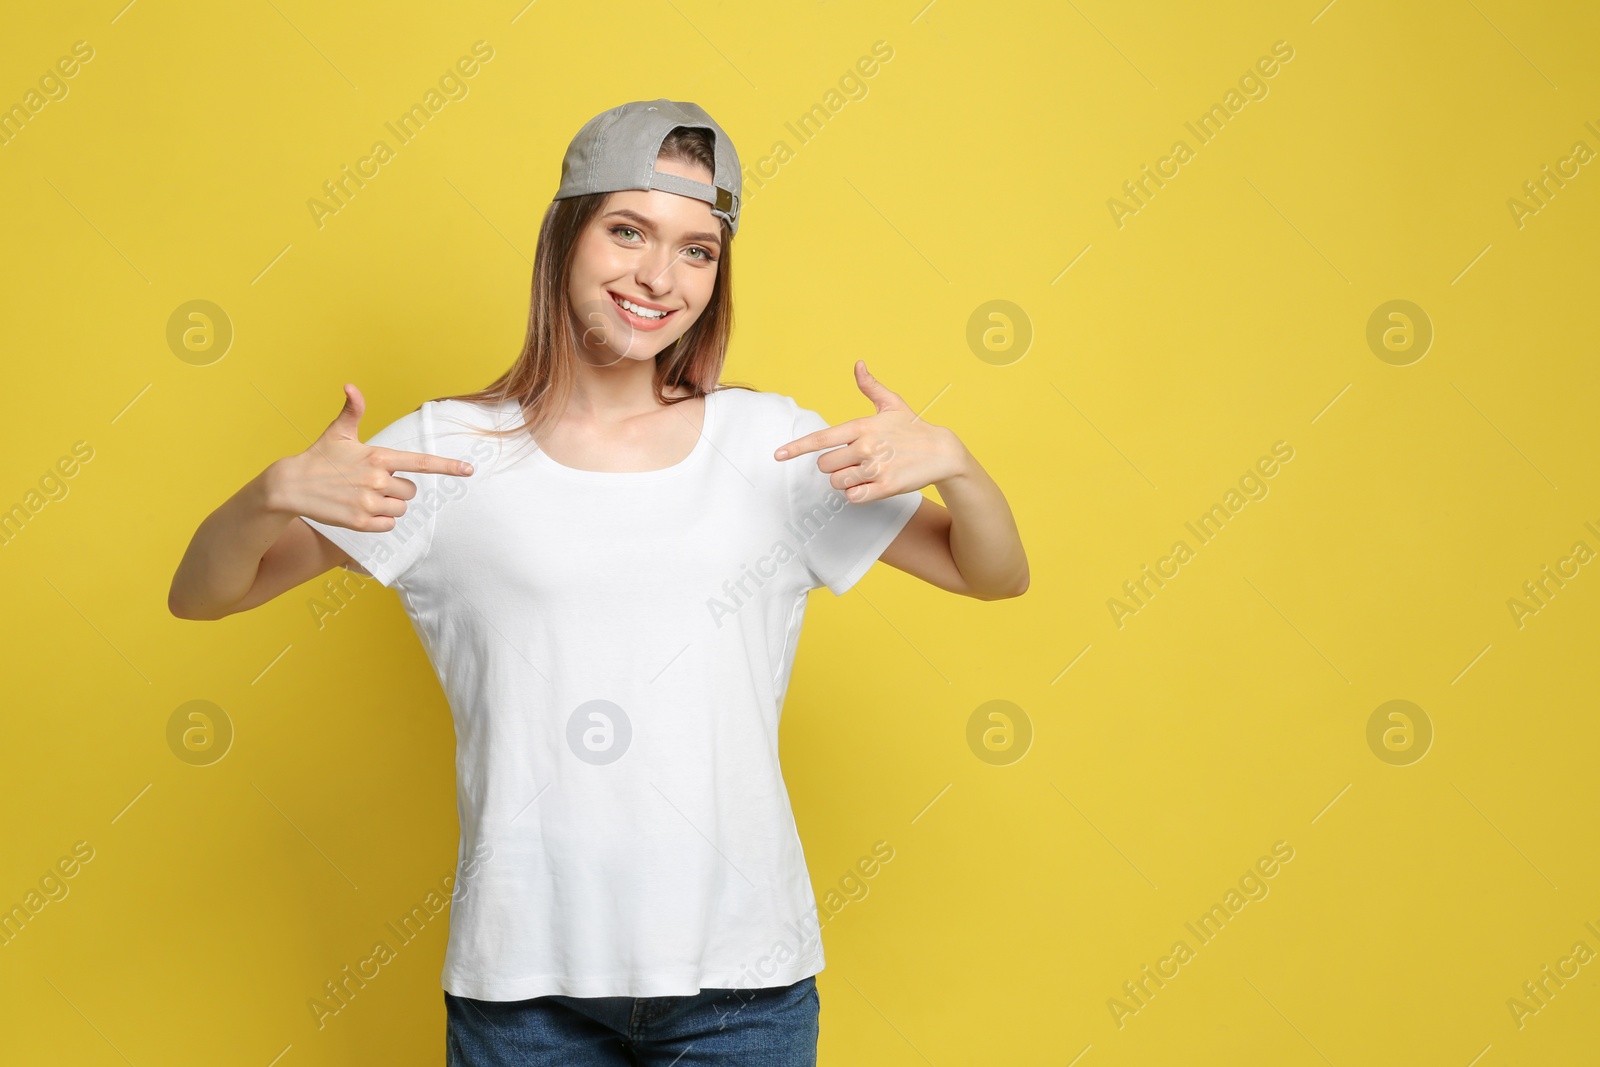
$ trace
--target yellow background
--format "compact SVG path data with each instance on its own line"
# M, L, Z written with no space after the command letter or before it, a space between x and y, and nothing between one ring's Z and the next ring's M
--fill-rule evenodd
M857 356L931 421L954 428L1009 496L1028 548L1033 586L1020 600L958 599L882 565L843 599L817 593L783 720L786 774L819 899L843 882L856 897L824 923L822 1064L1528 1065L1585 1063L1600 1036L1600 959L1518 1025L1506 1003L1581 942L1600 952L1595 700L1600 578L1592 561L1520 627L1507 603L1580 542L1600 550L1593 325L1600 181L1592 161L1519 227L1507 203L1600 126L1592 6L1506 3L988 4L469 3L181 5L116 1L8 9L0 39L0 102L9 107L81 39L95 54L0 152L8 418L0 503L38 508L4 547L7 680L0 905L16 904L80 840L95 854L0 954L0 1062L86 1064L436 1064L443 1060L442 915L320 1030L306 1004L453 869L457 841L449 709L395 596L373 583L319 621L320 580L221 623L174 620L164 604L172 573L198 522L274 458L302 450L338 412L345 380L365 390L368 436L424 399L481 386L507 366L522 341L536 231L571 134L600 109L657 95L699 102L727 128L751 169L736 260L738 322L726 378L793 395L836 422L871 411L850 375ZM456 99L319 230L306 204L480 39L495 51ZM236 734L223 760L192 767L168 746L167 721L191 699L222 707ZM168 348L168 317L197 298L222 307L235 333L223 358L193 366ZM1396 366L1367 345L1368 318L1397 298L1422 308L1435 336L1423 358ZM1368 744L1368 719L1388 700L1413 701L1434 731L1425 756L1397 766ZM1295 853L1209 945L1185 930L1281 840ZM1281 440L1294 454L1207 545L1185 530ZM1208 145L1186 130L1281 40L1294 53ZM992 299L1014 302L1032 325L1031 347L981 355L966 340L973 313ZM1033 736L1025 754L968 744L973 713L994 699L1015 703ZM1195 158L1119 227L1107 204L1182 137ZM1107 1003L1182 938L1195 957L1119 1027ZM1107 603L1182 538L1195 555L1121 627ZM828 95L879 40L894 54L850 94ZM831 99L837 110L807 143L785 125ZM80 440L94 455L57 484L48 475ZM869 878L848 877L882 840L895 854Z

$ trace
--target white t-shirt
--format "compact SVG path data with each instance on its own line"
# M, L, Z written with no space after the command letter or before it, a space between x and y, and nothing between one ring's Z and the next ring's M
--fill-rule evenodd
M517 402L428 401L375 434L368 443L468 460L476 471L467 477L400 472L419 488L392 532L363 533L306 519L401 599L446 695L454 719L460 844L442 986L457 996L506 1002L550 994L584 997L689 995L711 987L756 988L791 984L825 967L815 902L779 761L779 720L810 590L825 585L839 596L860 579L921 505L919 491L863 504L849 503L817 466L818 452L778 462L777 446L829 424L787 396L732 387L708 395L703 432L691 454L675 466L647 472L589 472L559 465L522 434L496 442L469 429L518 424Z

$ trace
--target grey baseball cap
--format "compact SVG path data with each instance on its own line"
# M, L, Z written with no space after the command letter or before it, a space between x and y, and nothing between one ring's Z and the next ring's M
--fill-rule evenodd
M712 213L728 222L731 232L736 233L741 202L741 168L733 143L722 128L698 104L658 99L631 102L609 109L589 120L572 140L563 159L561 183L553 199L616 191L657 189L699 199L711 205ZM714 181L710 184L655 170L661 145L669 132L677 126L704 128L713 135Z

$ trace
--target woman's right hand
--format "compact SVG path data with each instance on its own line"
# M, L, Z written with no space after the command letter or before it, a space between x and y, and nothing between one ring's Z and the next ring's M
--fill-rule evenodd
M397 471L464 476L472 474L471 464L445 457L363 444L357 436L365 405L361 393L354 385L346 384L344 408L306 452L276 460L267 471L269 509L363 532L390 532L418 490L415 482L396 476Z

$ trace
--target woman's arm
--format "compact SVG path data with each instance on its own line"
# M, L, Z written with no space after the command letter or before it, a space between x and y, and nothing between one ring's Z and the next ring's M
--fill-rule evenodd
M359 438L359 421L364 411L364 398L354 385L345 385L345 405L320 437L305 452L274 461L202 522L177 569L169 593L168 610L180 619L213 620L255 607L337 565L352 563L347 553L297 517L301 516L362 532L390 532L418 490L414 482L395 476L398 471L469 476L471 465L445 457L363 444Z
M831 449L815 461L852 503L861 503L935 486L946 506L926 499L879 559L945 590L989 601L1022 595L1029 585L1028 565L1014 517L1001 490L952 430L920 420L900 396L881 384L856 361L857 386L877 406L877 413L808 434L779 448L777 458L783 461L819 449Z
M1020 536L1008 503L998 486L977 461L966 452L968 469L934 483L946 506L925 498L917 512L882 554L881 561L946 590L986 601L1021 596L1029 586L1029 569ZM967 452L952 432L954 445Z
M193 620L215 620L255 607L339 564L350 562L346 553L288 511L278 509L273 484L280 474L279 460L254 478L202 521L174 575L169 593L168 608L175 617Z

